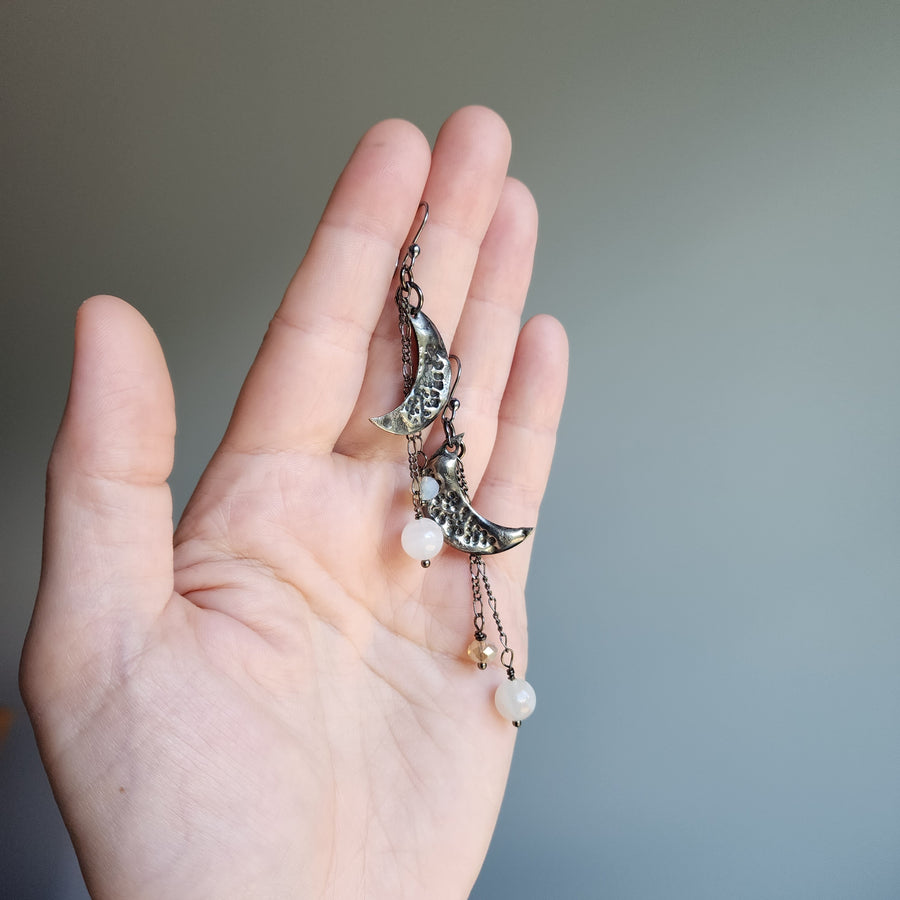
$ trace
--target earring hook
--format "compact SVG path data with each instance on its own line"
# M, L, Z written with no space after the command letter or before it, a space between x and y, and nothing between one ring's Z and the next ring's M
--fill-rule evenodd
M417 245L420 236L428 220L430 211L428 203L426 201L422 201L417 208L417 214L420 209L424 208L424 214L421 222L416 232L411 245Z
M456 362L456 374L452 384L449 396L453 398L455 394L455 390L458 384L460 379L462 366L460 358L454 354L450 354L449 359Z
M410 270L420 251L418 240L428 220L429 214L429 206L426 201L422 201L417 208L417 212L424 207L424 214L417 230L416 231L412 241L409 245L404 263L406 269Z

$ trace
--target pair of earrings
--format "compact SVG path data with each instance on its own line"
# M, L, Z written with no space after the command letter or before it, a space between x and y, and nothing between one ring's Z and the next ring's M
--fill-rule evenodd
M527 682L516 677L513 665L514 656L500 618L484 560L486 555L502 552L520 544L531 532L532 528L508 528L493 523L476 512L471 503L462 460L465 453L464 435L455 431L454 420L460 405L454 394L462 370L459 358L448 353L439 331L423 311L424 293L413 277L413 267L421 249L418 240L430 214L427 202L418 207L424 210L422 221L399 267L399 283L395 296L399 319L404 400L395 410L370 420L385 431L406 437L414 517L405 527L400 538L404 551L426 569L445 543L468 555L473 599L474 635L466 654L482 671L497 657L508 677L495 691L495 705L500 713L518 727L535 709L535 692ZM422 431L440 417L444 432L444 442L430 458L424 454ZM501 647L489 642L485 629L487 613L493 619ZM413 366L413 339L416 343L417 361Z

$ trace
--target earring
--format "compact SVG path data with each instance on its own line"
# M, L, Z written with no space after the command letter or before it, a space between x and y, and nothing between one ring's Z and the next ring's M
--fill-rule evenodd
M404 399L395 410L370 420L385 431L406 437L414 517L402 530L401 541L404 551L426 569L445 544L468 555L473 603L474 638L467 648L467 656L483 671L496 658L508 675L494 693L497 710L517 726L534 711L536 700L532 686L517 677L513 666L514 654L500 618L483 557L505 551L524 541L533 529L528 527L512 528L497 525L476 512L471 503L462 460L465 452L464 434L456 432L454 421L461 402L454 396L462 370L460 359L449 353L434 323L423 313L424 293L413 277L413 267L421 251L418 240L428 219L429 206L423 201L424 216L402 261L398 263L400 281L394 298L398 308ZM438 451L426 460L421 432L440 417L445 437ZM497 630L500 648L489 641L485 629L485 604ZM413 369L413 338L417 347L417 365ZM457 363L453 381L451 361Z

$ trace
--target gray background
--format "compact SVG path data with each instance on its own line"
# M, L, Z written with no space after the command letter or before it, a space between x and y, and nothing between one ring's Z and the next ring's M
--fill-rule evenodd
M14 672L40 565L42 471L66 392L73 313L81 298L113 291L138 305L158 330L172 369L179 406L178 466L171 481L179 506L218 440L237 387L342 164L361 131L382 116L407 116L433 137L442 119L460 104L486 102L507 118L514 136L513 172L532 186L542 212L542 236L528 309L558 314L572 336L571 389L530 581L531 667L541 706L520 737L505 807L475 898L897 898L900 894L900 14L896 0L476 3L172 2L4 2L0 11L3 99L2 314L0 704L19 706ZM82 897L76 867L21 713L0 759L0 894L17 899Z

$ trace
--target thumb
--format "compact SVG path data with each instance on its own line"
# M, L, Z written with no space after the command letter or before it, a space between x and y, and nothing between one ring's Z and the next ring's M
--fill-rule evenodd
M172 592L172 500L166 481L173 463L175 422L173 391L160 345L150 326L134 308L117 298L100 296L84 302L76 318L74 362L69 397L48 467L42 574L36 606L23 657L22 685L26 698L34 680L61 684L53 675L65 677L93 657L110 658L103 650L129 654L131 641L140 641L147 622L161 610ZM53 671L54 667L68 667L68 671Z

